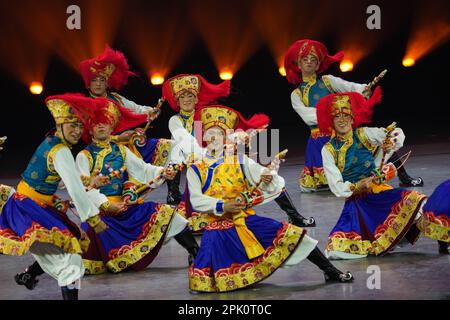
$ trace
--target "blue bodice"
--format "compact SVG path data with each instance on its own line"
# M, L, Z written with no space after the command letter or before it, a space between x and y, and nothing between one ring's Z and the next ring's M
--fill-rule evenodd
M91 144L84 150L90 154L91 170L91 175L95 170L99 170L101 174L106 176L110 174L109 169L116 171L121 169L124 165L126 152L125 149L114 143L110 143L107 147L100 147L94 144ZM127 176L125 173L118 176L111 177L111 183L100 188L99 191L106 196L122 195L123 184L127 180Z
M42 194L51 195L56 192L59 182L61 179L58 173L54 170L53 163L53 159L54 155L59 148L65 147L61 139L53 135L47 137L39 146L33 155L22 175L23 180L30 186Z
M364 178L369 177L375 168L373 152L364 135L362 128L354 131L352 135L345 141L337 140L336 137L332 137L329 142L327 147L330 151L330 145L333 150L332 153L335 158L337 166L341 172L344 180L354 183Z

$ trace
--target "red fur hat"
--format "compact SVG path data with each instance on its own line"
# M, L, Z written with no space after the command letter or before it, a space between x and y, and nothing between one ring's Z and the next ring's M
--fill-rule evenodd
M95 110L94 105L93 99L84 96L84 95L77 93L67 93L65 94L49 96L44 100L49 110L54 118L57 125L67 123L75 122L80 121L84 123L93 116Z
M339 113L345 113L351 115L353 118L353 127L356 128L364 124L370 123L372 118L373 108L375 105L381 102L382 93L380 87L377 87L374 92L371 98L367 101L360 93L354 92L350 92L330 94L320 99L316 105L317 118L320 131L325 134L332 134L333 130L333 117Z
M297 86L302 82L302 74L300 69L298 66L298 60L303 57L311 53L317 57L319 62L319 68L316 74L320 74L329 68L331 64L342 60L344 55L343 51L340 51L334 55L330 56L326 47L321 42L307 39L299 40L292 44L285 54L285 58L284 65L288 82Z
M230 81L228 80L216 85L208 82L202 76L195 74L180 74L165 81L162 87L162 96L166 99L173 110L177 112L181 109L177 104L178 97L184 92L189 92L193 94L198 98L198 102L195 107L196 109L204 105L215 102L222 97L227 97L230 93Z
M129 71L129 66L123 53L119 51L115 51L107 45L103 53L99 56L80 62L79 69L86 87L88 88L92 79L99 76L103 76L106 78L108 87L118 91L128 82L128 77L132 75L137 75L134 73Z
M93 110L93 115L85 123L85 129L83 133L83 141L86 143L90 143L92 138L90 132L95 125L101 123L113 125L113 134L120 132L139 126L147 121L147 115L143 114L136 114L122 107L110 99L104 98L96 98L94 99L90 99L94 101Z

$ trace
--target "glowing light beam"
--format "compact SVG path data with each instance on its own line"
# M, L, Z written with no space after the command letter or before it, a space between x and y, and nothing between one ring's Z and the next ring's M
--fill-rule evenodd
M36 81L32 81L29 87L30 92L35 95L37 95L41 94L43 90L43 86L41 82Z
M347 72L352 71L354 66L352 62L353 61L347 60L343 60L340 64L340 70L343 72Z

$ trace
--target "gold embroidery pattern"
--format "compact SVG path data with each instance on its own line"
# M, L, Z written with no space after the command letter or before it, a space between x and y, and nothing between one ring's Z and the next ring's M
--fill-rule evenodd
M155 149L154 155L153 155L151 163L156 166L165 166L168 160L169 154L171 147L172 143L171 140L167 139L159 139L159 140Z
M372 152L372 155L377 147L377 146L371 144L368 139L365 133L364 128L357 128L356 131L356 133L360 141L368 150Z
M171 222L173 215L176 214L176 210L168 205L158 205L156 208L156 213L153 214L151 219L146 224L143 229L143 231L136 241L134 241L129 245L116 250L111 250L109 253L110 260L106 263L106 266L111 272L116 273L120 272L139 261L145 256L150 253L163 238L165 235Z
M298 181L299 185L302 187L310 189L318 189L324 187L328 185L324 170L324 168L313 167L312 173L306 166L303 170L300 174Z
M89 240L84 237L84 233L82 232L83 239L78 239L68 230L61 230L55 227L50 230L33 221L31 227L27 229L22 236L18 236L10 229L0 229L0 253L10 255L20 256L26 253L30 248L34 242L40 242L52 244L62 249L67 253L80 254L87 249L87 245L89 244Z
M7 201L12 188L6 185L0 184L0 216L3 208Z
M424 212L417 223L418 229L424 233L424 235L432 239L446 242L450 242L450 219L446 215L442 214L437 216L432 212Z
M375 241L362 240L358 234L353 232L350 233L338 232L333 233L328 239L327 244L327 250L358 254L369 254L380 255L390 250L404 235L409 229L423 200L427 197L415 191L405 191L402 195L402 199L392 207L391 211L383 224L377 227L374 233Z
M91 260L83 259L83 263L85 268L85 275L93 275L102 274L107 272L107 269L105 265L102 261Z
M335 93L334 89L333 89L329 80L329 77L327 75L323 75L325 76L322 76L322 80L325 85L332 95L332 93Z
M57 174L54 168L54 159L56 152L60 150L63 147L65 147L65 145L61 143L60 143L51 148L51 149L46 156L44 153L44 157L45 155L47 159L47 169L52 173Z
M202 292L225 292L243 288L261 281L268 277L280 267L291 255L295 250L302 239L306 231L300 228L283 222L283 226L279 231L271 246L266 249L263 255L244 264L232 264L230 267L221 269L213 273L210 268L200 269L196 269L191 266L189 270L189 285L191 290Z

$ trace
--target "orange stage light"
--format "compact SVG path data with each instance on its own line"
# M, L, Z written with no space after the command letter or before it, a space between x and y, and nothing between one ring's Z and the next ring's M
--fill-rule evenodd
M279 72L282 76L286 76L286 71L284 67L285 66L281 66L281 68L280 66L278 70Z
M29 87L30 92L35 95L38 95L42 93L43 89L43 87L41 83L37 81L32 81Z
M405 57L402 62L402 65L405 67L410 67L414 65L415 64L415 60L414 59L409 57Z
M347 60L343 60L340 64L340 69L343 73L344 72L352 71L354 66L352 62L353 61Z
M158 74L155 74L151 75L151 76L150 80L153 85L159 85L163 84L165 79L162 75Z
M222 80L231 80L233 77L233 73L229 71L221 71L219 75Z

